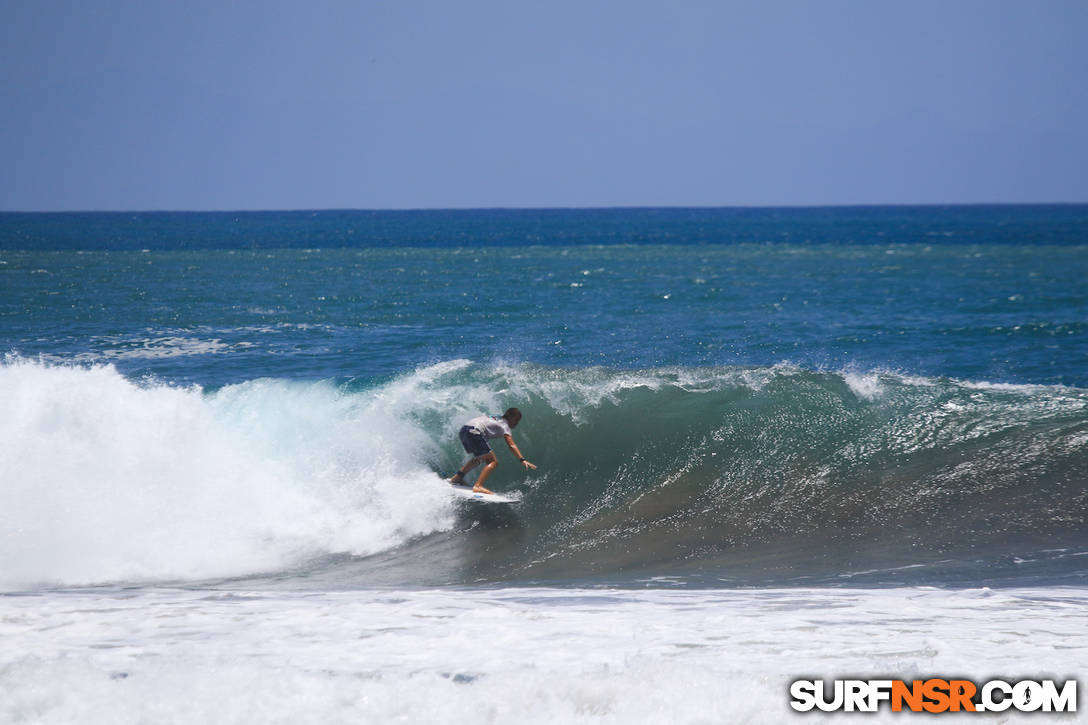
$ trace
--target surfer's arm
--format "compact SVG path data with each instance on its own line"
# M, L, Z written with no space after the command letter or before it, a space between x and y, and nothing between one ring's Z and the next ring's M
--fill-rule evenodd
M518 448L510 434L505 435L505 440L509 448L514 454L527 469L536 469L537 466L527 461Z

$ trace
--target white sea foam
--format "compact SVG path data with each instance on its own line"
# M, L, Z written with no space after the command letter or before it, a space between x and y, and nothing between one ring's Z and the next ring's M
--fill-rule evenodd
M452 524L452 505L419 454L433 445L407 417L409 405L394 384L371 395L344 396L332 385L257 380L208 394L197 388L132 383L110 366L55 366L24 360L9 360L0 367L0 446L0 590L43 584L85 584L111 581L197 579L281 569L322 553L343 552L365 555Z
M551 408L567 416L577 424L583 424L587 410L598 408L607 403L618 404L623 394L640 389L651 391L674 388L690 392L703 392L734 388L745 388L758 392L775 379L797 375L801 370L787 361L766 368L675 367L622 371L592 367L573 370L555 369L545 370L522 365L504 364L496 366L495 371L508 381L509 388L521 399L535 394L543 397Z
M788 706L788 684L792 679L966 677L980 683L992 677L1068 679L1088 669L1088 637L1082 624L1088 595L1085 589L948 591L928 589L711 591L534 589L461 589L429 591L368 591L298 594L152 590L0 597L0 721L47 723L345 723L368 722L487 723L698 723L810 721L814 715L793 713ZM1033 721L1037 715L1004 714L999 722ZM901 721L886 708L865 721Z
M179 334L164 334L150 337L116 336L102 336L91 338L92 345L97 349L92 352L83 352L70 355L42 355L43 360L56 363L80 363L113 362L125 360L151 360L203 355L220 355L251 347L252 343L244 342L228 344L217 338L208 339Z
M853 371L847 371L843 373L843 378L853 393L860 398L867 400L873 400L879 397L884 391L884 387L877 373L860 373Z

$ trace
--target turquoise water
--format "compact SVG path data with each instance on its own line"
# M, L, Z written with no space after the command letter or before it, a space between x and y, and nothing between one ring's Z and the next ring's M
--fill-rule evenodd
M621 369L672 366L797 364L809 369L875 368L972 380L1088 386L1088 253L1088 209L1077 207L855 210L516 212L271 213L246 215L243 231L232 215L0 215L3 249L0 347L22 355L111 360L128 374L215 385L259 376L380 378L423 364L461 357L573 367L600 365Z
M675 576L691 585L860 581L968 584L1082 580L1088 521L1088 206L733 210L651 210L0 215L0 379L7 446L5 524L22 533L5 544L19 569L56 585L142 579L204 580L306 571L275 580L323 587L479 581L638 581L640 577ZM462 419L513 405L527 412L517 438L539 472L501 465L494 486L525 494L518 514L451 510L447 502L400 499L386 487L392 477L414 491L462 460L454 434ZM112 527L135 533L97 556L42 558L37 523L44 509L66 520L73 551L94 552L95 532ZM236 552L236 566L206 565L204 556L145 545L166 510L180 511L177 532Z

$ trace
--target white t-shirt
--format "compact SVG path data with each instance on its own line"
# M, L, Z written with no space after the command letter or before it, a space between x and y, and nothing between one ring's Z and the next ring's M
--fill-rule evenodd
M481 415L469 421L466 425L474 428L479 431L485 439L493 439L503 437L511 434L511 430L507 421L501 417L497 418L485 415Z

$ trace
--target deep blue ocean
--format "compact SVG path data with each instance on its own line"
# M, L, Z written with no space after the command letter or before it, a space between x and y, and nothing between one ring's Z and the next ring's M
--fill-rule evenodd
M672 582L682 586L1084 583L1088 562L1088 205L782 209L676 209L0 214L0 406L3 412L0 512L3 582L9 588L165 581L330 589L378 585ZM515 438L539 470L526 473L502 447L490 487L524 496L517 509L453 507L433 474L452 471L464 458L455 434L464 419L513 406L526 414Z

